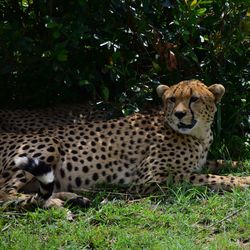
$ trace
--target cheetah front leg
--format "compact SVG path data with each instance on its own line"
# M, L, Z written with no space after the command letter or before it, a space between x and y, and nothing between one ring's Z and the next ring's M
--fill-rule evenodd
M164 161L160 161L158 156L156 157L148 157L143 160L137 169L134 178L133 185L129 188L130 193L149 194L156 192L165 192L169 184L175 183L188 182L195 185L205 185L210 187L216 190L230 190L236 187L245 188L250 186L250 177L223 176L210 174L204 174L190 173L182 171L181 166L179 166L179 170L175 172L176 166L168 166Z
M159 192L164 192L171 177L165 163L163 162L159 162L158 159L155 159L149 156L145 158L137 168L136 172L135 173L133 182L130 188L129 187L129 192L133 194L149 194Z
M250 176L245 177L227 176L223 176L210 174L206 174L186 173L181 173L174 175L174 182L177 183L185 181L195 185L204 186L208 186L215 190L224 190L228 191L231 190L236 187L241 188L243 188L250 187Z

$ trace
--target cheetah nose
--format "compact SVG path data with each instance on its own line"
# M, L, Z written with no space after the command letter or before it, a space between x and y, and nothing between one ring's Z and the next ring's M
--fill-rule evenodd
M178 111L176 113L175 111L175 115L178 119L182 119L186 114L186 112Z

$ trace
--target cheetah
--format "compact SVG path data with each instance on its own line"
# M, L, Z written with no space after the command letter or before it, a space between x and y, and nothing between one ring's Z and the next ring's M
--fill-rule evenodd
M194 185L205 185L218 190L229 190L235 187L250 187L250 177L221 176L213 174L203 174L199 173L206 161L208 151L213 140L211 128L216 110L216 104L220 102L225 90L221 84L215 84L208 87L199 80L187 80L171 86L159 85L156 90L158 95L163 100L163 110L148 114L137 114L117 119L108 120L80 121L69 125L52 127L39 131L27 133L0 133L0 201L18 199L24 206L28 204L37 204L43 206L62 206L67 199L85 205L89 203L88 199L77 195L77 190L94 188L98 184L106 183L124 186L130 193L150 194L167 185L169 181L173 183L188 182Z

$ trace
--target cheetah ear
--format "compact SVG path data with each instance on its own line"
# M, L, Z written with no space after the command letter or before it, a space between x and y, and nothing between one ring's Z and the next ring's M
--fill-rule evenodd
M169 89L169 87L165 85L159 85L156 90L157 93L160 98L162 98L165 91Z
M223 85L219 84L214 84L209 87L208 88L209 91L212 92L215 98L215 102L218 103L222 100L221 99L223 96L225 92L225 89Z

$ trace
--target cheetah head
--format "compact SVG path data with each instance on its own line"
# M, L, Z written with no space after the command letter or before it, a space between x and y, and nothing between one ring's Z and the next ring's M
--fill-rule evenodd
M165 119L166 123L176 131L183 134L189 134L198 137L202 137L201 133L210 128L213 121L214 115L216 111L216 103L220 102L221 99L225 91L224 87L220 84L215 84L208 87L201 82L197 80L190 80L188 81L183 81L177 84L172 86L160 85L157 88L157 94L162 98L164 106Z

